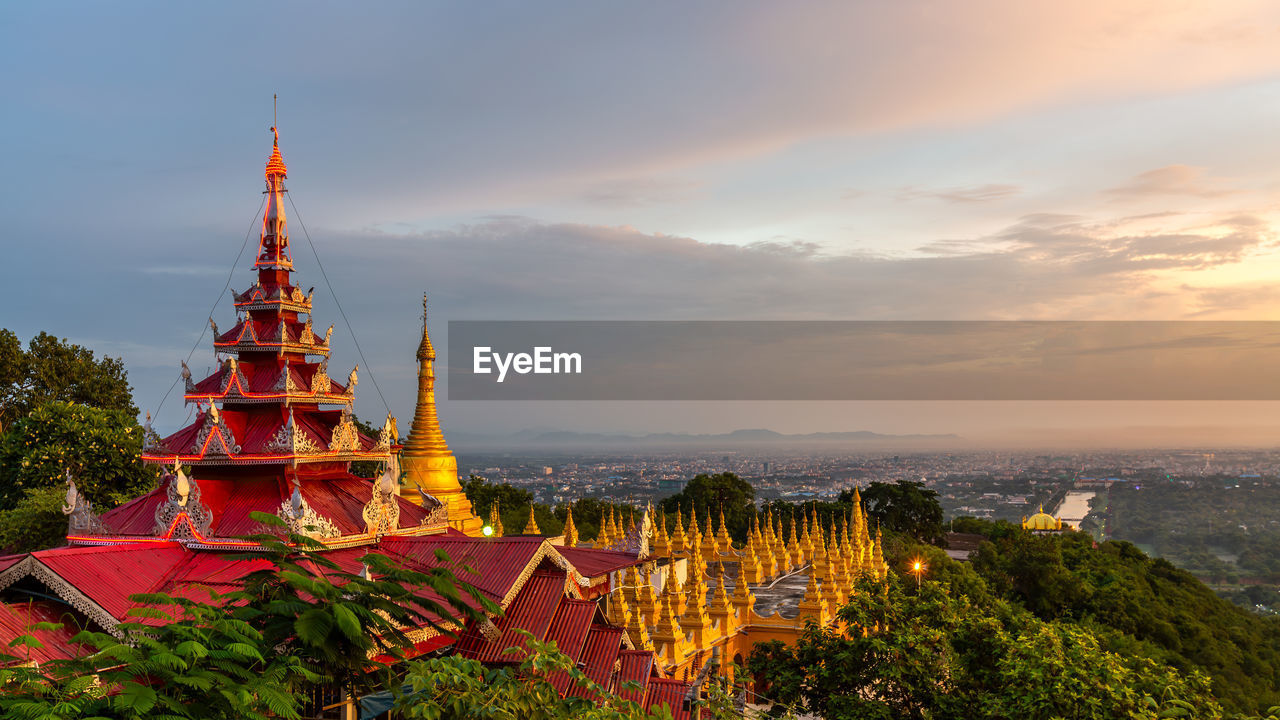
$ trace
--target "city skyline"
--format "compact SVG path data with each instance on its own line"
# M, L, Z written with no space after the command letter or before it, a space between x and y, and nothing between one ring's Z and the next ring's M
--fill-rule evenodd
M381 389L363 396L356 412L375 421L384 411L379 394L400 419L411 415L420 294L431 295L432 332L443 352L450 319L1155 319L1276 320L1278 146L1270 139L1280 119L1280 11L1267 4L1080 3L1069 7L989 4L831 5L803 16L766 4L605 8L583 4L296 11L299 6L176 9L165 6L10 6L1 11L12 102L5 114L10 268L0 299L20 312L4 323L24 339L43 330L125 360L140 408L175 428L186 411L173 401L156 407L197 338L172 330L197 327L216 298L215 320L230 325L230 298L218 295L257 204L273 93L280 93L281 149L290 165L295 261L326 317L338 317L301 227L305 222ZM981 442L1031 435L1015 444L1096 437L1118 441L1180 436L1176 444L1262 443L1280 429L1269 403L661 403L443 403L444 430L509 432L531 427L575 430L721 432L749 426L792 432L957 433ZM53 260L63 292L49 294L39 271ZM230 287L248 285L248 258L240 258ZM362 362L345 342L334 367ZM205 342L195 353L192 369L213 363Z

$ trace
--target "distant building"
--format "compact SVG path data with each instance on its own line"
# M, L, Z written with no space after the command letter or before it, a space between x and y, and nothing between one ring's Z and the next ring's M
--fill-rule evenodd
M1034 515L1022 519L1022 528L1038 534L1060 533L1065 529L1070 529L1069 526L1065 528L1061 520L1048 514L1043 511L1043 506L1040 506L1039 511Z

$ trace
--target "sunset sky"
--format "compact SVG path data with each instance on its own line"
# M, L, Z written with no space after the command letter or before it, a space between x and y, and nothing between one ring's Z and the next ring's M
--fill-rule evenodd
M411 417L421 293L431 296L433 336L443 347L447 320L885 319L1280 320L1280 6L1272 2L975 2L707 3L230 3L202 6L161 3L6 3L0 9L3 151L0 210L6 255L0 291L3 325L25 339L42 329L126 360L139 408L155 410L207 321L234 324L229 295L219 295L261 200L262 167L270 150L271 96L276 92L288 186L393 413ZM1280 435L1275 403L483 403L444 402L445 433L545 429L717 432L752 426L791 431L955 432L985 442L1271 442ZM335 322L333 372L340 377L358 358L296 217L290 214L297 283L317 287L316 323ZM356 412L375 419L387 411L363 374ZM157 417L160 429L175 428L189 413L172 394ZM207 335L191 364L197 373L213 363ZM240 290L251 282L246 251L230 284Z

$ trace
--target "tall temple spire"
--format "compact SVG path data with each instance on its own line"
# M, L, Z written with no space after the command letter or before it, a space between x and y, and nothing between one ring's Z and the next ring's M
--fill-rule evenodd
M423 295L422 335L416 354L419 365L417 402L410 432L402 452L401 464L406 482L417 485L420 490L434 496L448 507L450 525L474 536L480 532L484 522L474 514L470 501L465 496L458 479L457 463L441 432L435 398L435 378L434 365L436 353L430 339L427 318L427 296Z
M271 129L273 136L273 149L265 167L266 190L267 198L263 221L258 254L255 267L269 267L288 269L292 267L285 211L283 205L283 195L286 191L283 181L287 176L287 169L279 149L279 137L278 128L273 125Z
M430 339L427 320L428 299L425 293L423 297L422 335L416 356L419 363L419 384L417 405L409 436L406 442L406 450L416 453L429 453L435 455L448 456L452 455L442 434L436 408L434 389L435 380L434 365L436 354Z

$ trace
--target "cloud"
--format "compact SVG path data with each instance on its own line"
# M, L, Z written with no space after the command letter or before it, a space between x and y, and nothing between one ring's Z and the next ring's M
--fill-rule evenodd
M1232 194L1236 191L1222 187L1222 181L1206 177L1204 168L1176 164L1155 169L1139 174L1125 184L1104 190L1104 194L1120 199L1174 196L1189 196L1205 198L1214 198Z
M696 200L696 193L702 184L696 182L650 178L636 178L623 180L610 180L594 183L592 187L581 195L585 203L615 208L633 208L657 205L674 204L684 204Z
M910 187L903 189L899 194L899 200L912 200L922 198L943 200L948 202L965 204L989 202L1009 198L1020 194L1021 188L1015 185L1003 184L987 184L983 185L968 186L929 190Z

